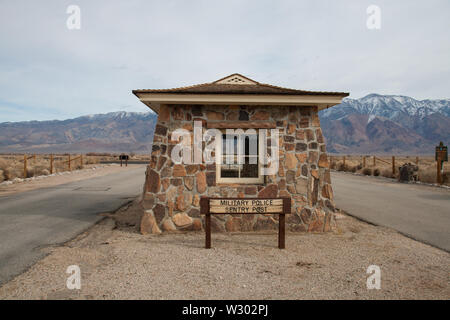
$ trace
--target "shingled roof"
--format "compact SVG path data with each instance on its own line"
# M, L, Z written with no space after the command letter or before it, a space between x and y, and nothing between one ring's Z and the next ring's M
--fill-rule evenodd
M349 93L343 92L334 92L310 91L286 88L267 84L260 83L237 73L236 73L213 82L183 87L167 89L139 89L131 91L136 95L143 93L155 93L188 94L249 94L292 95L320 95L345 97L349 95Z

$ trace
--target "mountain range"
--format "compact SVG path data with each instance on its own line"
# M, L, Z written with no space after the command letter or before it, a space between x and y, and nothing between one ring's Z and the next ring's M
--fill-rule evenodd
M66 120L11 122L0 123L0 153L85 153L90 152L105 153L122 153L120 152L150 153L156 121L156 114L150 112L142 113L121 111L104 114L89 115Z
M446 144L450 139L450 99L432 100L416 100L408 96L371 94L359 99L344 99L342 104L321 111L319 115L327 145L327 150L332 153L359 154L434 154L434 146L442 141ZM151 112L141 113L120 111L104 114L90 115L66 120L11 122L0 123L0 153L72 153L101 152L119 153L123 152L150 153L156 119L156 115Z
M450 136L450 99L430 100L416 100L410 97L397 95L388 95L370 94L360 99L344 99L341 104L320 112L321 125L327 141L327 150L332 153L362 154L366 153L389 154L434 154L434 147L441 141L448 143Z

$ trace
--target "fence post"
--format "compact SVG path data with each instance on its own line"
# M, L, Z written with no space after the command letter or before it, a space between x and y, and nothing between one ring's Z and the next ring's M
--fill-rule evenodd
M362 165L364 169L366 166L366 156L363 156L363 160L362 158L363 162L363 165Z
M71 170L71 157L69 153L68 158L68 168L70 172Z
M376 158L377 157L373 156L373 165L375 168L376 164Z
M438 184L442 184L441 169L441 159L439 154L438 153L437 162L437 182Z
M53 154L50 154L50 174L53 174Z
M24 167L23 171L24 179L27 178L27 156L28 155L24 154Z
M395 173L395 156L392 156L392 174L394 177Z
M343 156L343 164L345 167L346 157L346 156Z
M420 157L416 156L416 165L420 164L419 163L419 158Z
M83 157L81 153L80 156L81 169L83 169Z

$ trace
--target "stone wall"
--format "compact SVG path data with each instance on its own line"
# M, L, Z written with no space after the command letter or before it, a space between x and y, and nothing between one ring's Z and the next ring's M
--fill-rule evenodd
M287 216L287 228L292 231L314 231L318 232L329 231L335 227L333 196L331 185L329 165L323 136L316 107L268 106L214 106L182 105L163 105L160 110L154 136L151 161L147 169L142 205L144 212L141 222L141 230L143 234L165 231L186 230L201 231L205 225L199 206L201 196L220 197L268 197L287 196L292 198L292 214ZM216 184L216 166L202 164L196 165L174 164L170 158L171 151L178 141L171 141L171 132L179 128L183 128L192 131L195 119L205 123L209 120L231 120L236 121L269 120L276 121L276 125L279 130L279 171L277 175L267 176L264 185ZM211 223L213 232L225 232L276 229L278 215L213 215Z

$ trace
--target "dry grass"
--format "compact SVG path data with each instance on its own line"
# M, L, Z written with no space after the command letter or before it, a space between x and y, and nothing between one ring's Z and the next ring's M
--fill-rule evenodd
M23 155L0 155L0 182L11 180L18 178L28 178L36 176L49 175L50 173L50 155L36 155L36 159L32 158L27 160L27 169L24 177L24 159ZM68 171L69 170L67 161L69 156L55 155L53 165L53 173ZM97 157L87 156L83 156L83 166L88 166L99 163L100 159ZM71 162L71 170L78 170L83 168L79 159ZM76 156L72 156L74 159Z
M23 155L0 155L0 183L4 181L12 180L16 178L28 178L36 176L46 175L50 175L50 155L41 154L36 156L36 159L32 158L27 160L27 168L26 177L24 177L24 156ZM101 162L115 161L119 161L119 154L103 153L89 153L83 156L83 165L86 166L97 164ZM54 173L69 171L68 162L67 164L69 154L63 154L59 155L54 155L53 172ZM131 153L129 155L129 161L137 160L144 161L150 161L150 157L147 155L143 155ZM71 170L80 170L82 167L79 159L71 162ZM80 155L71 155L72 160Z
M330 166L333 170L357 173L367 175L380 176L398 179L398 168L405 163L411 163L416 164L416 156L400 156L395 158L396 170L395 176L392 173L392 157L380 156L375 157L381 159L389 163L383 162L377 159L376 160L375 167L373 163L373 156L366 157L366 165L363 169L362 162L362 156L353 156L347 155L346 158L345 165L343 162L343 156L331 156L331 161ZM420 182L429 183L436 183L436 162L433 157L429 156L427 157L419 157L419 163L418 161L419 170L418 174ZM444 162L443 184L450 186L450 164Z

